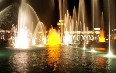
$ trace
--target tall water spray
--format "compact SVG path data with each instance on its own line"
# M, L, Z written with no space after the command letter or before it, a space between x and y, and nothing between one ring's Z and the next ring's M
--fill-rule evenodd
M95 25L94 27L95 23L95 18L94 20L95 12L94 14L95 10L95 0L92 0L92 19L93 31L94 32ZM95 52L95 49L94 48L90 51ZM95 39L94 37L93 41ZM94 34L93 33L93 35L94 35Z
M63 19L66 12L68 7L67 8L68 4L67 6L67 0L63 0Z
M63 1L61 0L59 0L59 10L60 20L64 19L63 18Z
M86 35L85 30L86 32L85 28L86 30L85 21L85 7L84 0L82 0L82 7L83 5L82 15L83 27L83 31L84 39L83 37L84 43L83 51L84 50L86 50L85 46L86 44Z
M108 57L111 57L112 55L111 51L111 47L110 36L110 0L108 0L108 5L109 17L109 42L108 53Z
M64 22L64 29L63 27L64 31L63 42L65 45L71 44L69 43L72 43L72 38L70 34L70 33L72 30L72 20L70 15L69 14L68 9L66 15L65 13Z
M26 6L27 4L26 4L26 1L24 0L21 1L21 5L19 9L19 14L18 14L18 33L17 33L17 36L15 41L15 48L28 48L31 45L32 31L33 30L33 22L29 22L31 21L28 13L27 13L28 12L28 9L27 6ZM31 28L30 27L31 27ZM30 28L30 29L29 28Z
M93 0L92 1L92 20L93 30L94 32L94 8L95 10L94 5L95 1Z
M83 38L83 50L85 50L86 40L86 36L85 31L86 31L85 18L85 5L84 0L79 0L79 4L78 17L78 22L80 23L77 23L81 26L78 28L81 28L80 32L81 30L83 33L82 40Z
M67 5L68 7L67 2L67 0L58 0L59 2L59 13L60 19L58 20L63 20L64 17L67 10Z
M73 12L72 21L73 31L78 31L78 29L77 18L76 7L74 5Z
M27 5L26 0L21 0L21 4L19 9L18 20L18 26L17 35L15 37L15 42L14 47L17 48L22 48L20 49L26 48L30 48L28 47L32 46L32 40L34 36L33 33L35 34L41 31L42 35L43 33L44 32L40 30L43 30L43 26L44 28L43 24L40 23L39 18L38 18L36 13L32 7L28 4ZM37 30L39 29L38 26L38 24L40 28L41 26L41 28L38 32ZM39 38L39 40L42 40L42 38ZM37 29L36 26L36 24L37 25ZM41 36L42 37L45 35ZM36 28L36 31L35 29Z

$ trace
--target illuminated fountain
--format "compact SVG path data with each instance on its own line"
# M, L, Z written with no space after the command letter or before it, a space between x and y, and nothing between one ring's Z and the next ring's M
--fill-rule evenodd
M109 41L108 54L107 53L106 57L110 57L108 58L113 57L113 55L111 51L111 48L110 44L111 46L110 42L111 38L110 40L110 20L111 22L110 17L110 0L108 0L108 4L109 16Z
M14 48L26 49L27 48L31 47L33 45L44 44L45 40L43 39L45 39L45 35L44 30L45 32L44 25L43 26L42 22L40 22L38 17L37 16L36 12L34 10L30 5L26 3L26 0L21 0L21 4L19 9L18 20L18 28L17 33L15 37L15 41ZM40 36L36 37L37 34L42 34ZM37 43L34 41L38 40L39 39L39 41L38 42L40 43Z
M59 64L60 54L60 46L61 44L60 33L58 33L55 29L51 28L50 28L47 38L47 43L46 44L48 48L47 49L47 62L50 67L52 67L52 70L55 71L57 67L58 62Z
M82 23L82 27L83 31L82 29L83 35L83 37L82 35L83 39L83 50L86 50L86 35L85 31L86 31L85 18L85 5L84 0L79 0L79 6L78 17L78 21L80 21L81 19ZM79 26L79 28L80 28L80 27Z
M76 7L74 5L73 11L72 20L73 30L72 43L75 45L79 44L78 43L78 38L77 35L78 37L77 33L78 34L77 30L78 32L78 27L77 16ZM75 47L77 47L76 45Z
M54 29L52 27L49 31L47 38L47 44L45 44L49 47L59 47L61 45L61 41L59 33Z
M104 31L102 28L100 31L100 37L99 42L105 42Z
M77 24L77 14L76 14L76 8L74 7L74 9L73 9L73 16L71 17L67 9L67 13L65 14L65 17L64 17L64 26L63 29L64 29L64 37L63 37L63 43L64 45L75 44L77 43L77 39L75 38L77 35L76 35L78 33L77 31L78 31L78 24ZM74 34L75 34L75 35ZM73 35L74 35L74 36ZM69 38L70 38L70 39Z
M83 45L83 50L85 50L87 41L92 40L92 43L93 42L97 43L98 46L97 47L101 45L103 46L101 47L104 47L104 43L106 45L107 42L105 41L104 30L104 26L101 27L100 34L100 38L98 35L99 39L96 40L96 32L94 28L96 28L95 24L97 24L101 21L99 19L98 21L100 9L99 8L99 4L97 3L100 3L96 0L92 0L92 21L93 29L92 34L92 38L91 40L91 36L88 36L88 28L86 24L87 22L85 17L86 17L85 7L84 0L79 0L79 6L78 10L79 8L78 13L78 19L76 14L76 10L75 6L73 10L73 14L71 17L68 11L67 9L67 12L64 17L63 28L64 33L63 38L63 43L64 45L68 45L72 44L79 43L79 40L82 40L80 41ZM102 12L101 25L104 25L103 13ZM60 19L62 19L63 14L61 13L63 9L62 10L60 6L60 12L61 16L60 14ZM92 48L91 52L97 52L95 51L95 47L93 44L93 50ZM105 50L103 51L107 50L105 48L107 47L103 48L98 48L98 50ZM109 33L109 41L110 39L110 32ZM98 10L98 12L94 12L97 10ZM109 25L109 29L110 31L110 26ZM110 46L109 44L109 48L110 50ZM80 38L77 37L79 36ZM110 40L109 43L110 45ZM109 22L110 24L110 21Z
M71 22L72 20L70 15L69 14L68 10L67 9L67 14L65 14L64 23L64 29L63 27L64 31L63 44L66 45L68 45L72 43L72 39L70 33L71 35L70 31L71 32L73 27ZM68 39L69 38L71 39Z
M18 20L18 30L17 35L15 39L15 43L14 47L17 48L29 48L27 47L31 46L31 41L33 29L33 22L31 21L30 14L27 13L27 11L29 11L28 7L25 1L26 0L22 0L21 5L19 9ZM30 29L28 28L31 27Z
M72 44L73 45L83 45L83 50L85 50L85 47L88 41L87 37L88 35L86 31L88 31L88 27L86 26L85 15L86 17L85 7L84 0L79 0L78 17L77 16L76 8L74 5L73 14L71 17L68 11L68 9L66 15L65 13L64 22L64 29L63 27L64 31L63 44L66 45Z
M95 13L94 8L95 3L94 5L95 1L96 0L92 0L92 20L93 24L92 22L93 26L93 32L94 30L94 11ZM91 48L91 52L96 52L94 47L92 50Z
M101 27L99 40L98 44L99 46L98 50L103 51L107 50L106 49L106 47L105 47L107 44L105 39L104 28L104 21L103 17L103 13L102 11L101 23Z
M72 40L70 40L71 38L71 37L67 31L66 30L63 40L63 44L68 46L70 42L71 44Z
M76 33L80 37L78 38L78 43L79 45L83 45L83 47L82 48L83 50L86 50L86 41L88 40L86 38L87 35L86 35L86 28L87 28L85 22L87 22L85 21L86 12L85 12L85 3L84 3L84 0L79 0L79 7L78 7L78 17L76 18L76 21L74 22L75 25L73 26L77 29L74 30L74 32L78 32ZM75 12L74 12L73 15L76 15L74 14ZM74 18L72 20L75 20ZM79 18L77 19L77 18ZM74 8L75 9L75 8ZM78 21L77 21L78 20Z
M73 10L72 23L72 28L73 30L71 31L78 31L78 26L77 22L78 24L77 19L76 7L74 6Z
M32 41L32 45L40 47L45 46L46 42L46 33L44 25L42 22L38 22L34 32Z
M101 22L101 26L100 35L99 42L107 42L105 41L104 30L104 22L103 15L103 11L102 13Z
M59 64L60 54L60 48L61 44L60 33L58 33L55 29L51 28L49 31L47 38L47 43L46 44L48 48L47 49L47 62L50 67L52 67L52 70L55 71L57 67L58 62Z
M78 31L77 18L76 9L74 6L73 12L73 16L70 16L69 11L68 13L68 9L66 13L66 11L67 7L65 6L64 5L66 5L66 2L65 4L63 0L63 10L61 7L62 7L62 3L61 0L59 0L59 9L60 13L59 11L60 15L60 20L62 20L64 16L63 27L61 30L62 34L63 32L63 37L61 37L64 46L65 45L76 44L77 43L77 39L74 39L76 38L72 35L77 31ZM65 13L67 14L64 14ZM62 30L63 30L63 31L62 32ZM76 36L76 35L75 34L75 36Z
M59 23L58 24L60 32L61 42L63 43L64 30L64 20L63 20L65 16L65 14L67 10L67 0L58 0L59 4Z
M93 28L93 32L95 32L94 29L95 27L95 14L97 17L97 12L96 14L95 9L98 9L98 1L96 0L92 0L91 4L92 2L92 22ZM92 50L91 48L91 52L96 52L96 51L94 46ZM94 33L93 35L94 38L95 37L94 35L96 34ZM95 38L92 39L94 40L92 41L95 41Z
M98 44L100 47L99 46L98 50L105 51L106 49L105 45L106 47L106 43L104 35L104 30L102 28L100 31L100 36Z

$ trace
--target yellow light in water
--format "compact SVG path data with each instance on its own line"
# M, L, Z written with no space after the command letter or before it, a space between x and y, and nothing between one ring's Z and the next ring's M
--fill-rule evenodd
M57 67L58 62L59 64L60 56L60 47L50 47L46 50L48 51L47 54L47 58L48 66L49 64L52 68L53 66L53 71L55 71Z
M100 31L100 37L99 42L105 42L104 32L103 29Z
M60 36L55 29L51 28L49 31L49 33L47 39L47 45L51 47L54 46L60 45L61 43Z

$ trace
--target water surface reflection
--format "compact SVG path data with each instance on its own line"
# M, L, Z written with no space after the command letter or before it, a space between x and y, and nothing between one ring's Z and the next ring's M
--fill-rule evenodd
M12 67L13 71L14 69L14 72L27 73L28 71L28 62L29 60L28 59L29 57L27 52L15 52L13 56L11 58L12 65L11 63Z
M56 70L58 63L59 65L60 55L60 47L49 47L47 50L47 61L50 68L54 71Z
M24 51L13 51L15 50L9 51L7 53L7 49L5 52L5 50L1 52L0 52L1 54L4 53L8 54L6 55L1 55L0 57L0 73L53 73L51 72L60 73L93 73L116 73L116 58L107 58L103 56L107 54L107 52L99 52L99 51L95 53L90 52L81 50L79 48L75 48L67 46L62 46L64 47L50 47L43 49L34 50Z

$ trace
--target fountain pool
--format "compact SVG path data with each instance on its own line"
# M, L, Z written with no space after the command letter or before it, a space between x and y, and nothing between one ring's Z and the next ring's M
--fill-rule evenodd
M30 73L34 72L33 73L43 72L42 73L50 72L67 73L67 72L72 73L78 72L81 73L87 72L88 73L99 73L97 72L104 73L115 73L116 71L116 58L110 58L110 59L103 56L107 53L103 52L91 53L86 51L80 50L82 48L78 48L78 49L68 46L63 46L61 47L55 47L43 48L39 48L36 50L30 50L32 51L26 50L22 51L18 50L13 50L5 49L4 47L4 50L0 50L0 73L11 73L13 72Z

